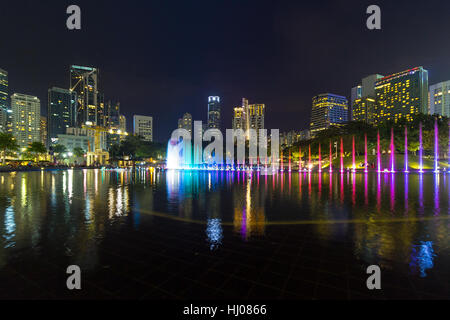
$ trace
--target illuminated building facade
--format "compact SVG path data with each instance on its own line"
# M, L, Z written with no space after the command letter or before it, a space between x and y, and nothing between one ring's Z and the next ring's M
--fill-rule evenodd
M121 130L123 132L127 132L126 117L123 115L119 115L119 130Z
M76 102L77 104L76 92L72 92L69 90L55 87L48 89L48 103L47 116L48 138L46 143L50 146L55 143L58 136L58 134L65 134L67 128L76 126L77 107Z
M314 97L312 101L312 107L310 127L311 135L314 136L320 131L327 129L331 126L340 125L348 122L348 101L346 97L341 96L329 93L323 93L325 94L320 94Z
M144 141L147 141L152 142L153 140L153 118L148 116L136 115L135 114L133 118L134 134L142 137Z
M45 116L41 116L40 119L40 142L41 142L47 147L48 132L47 129L47 119Z
M373 116L376 93L375 92L375 85L377 81L384 77L379 74L372 74L362 79L361 84L354 88L352 88L351 108L351 119L354 121L362 121L368 123L373 123ZM357 89L356 96L354 94L355 89Z
M257 134L259 134L259 129L264 129L264 125L265 105L263 104L250 104L252 105L248 105L248 108L249 128L257 130Z
M208 97L208 119L207 123L208 129L220 129L221 111L220 101L220 97L215 96L212 96Z
M116 129L120 129L120 102L113 102L109 101L106 105L105 120L105 127L110 128Z
M246 129L245 114L244 107L235 107L234 110L232 122L232 129L237 130L237 129L241 129L245 131Z
M37 97L28 95L15 93L11 96L12 116L13 134L20 148L26 148L32 142L41 141L40 128L40 121L41 117L40 112L40 101Z
M8 101L8 72L2 69L0 69L0 132L7 132L8 130L8 115L10 108L9 110Z
M430 97L429 106L429 112L432 116L435 114L443 116L450 117L450 79L449 81L441 82L430 86L429 91L429 99Z
M178 128L188 130L192 137L192 115L188 113L185 113L182 118L181 117L178 121Z
M367 123L374 123L374 119L375 99L370 97L366 97L364 98L360 98L356 100L352 108L352 120L355 121L359 121Z
M98 90L99 80L99 73L98 69L89 67L79 66L72 65L70 71L70 90L77 93L77 125L80 126L86 124L98 125L103 126L104 124L104 104L103 99Z
M396 122L401 119L405 119L412 122L414 115L421 113L428 114L428 71L421 67L417 67L412 69L407 70L381 78L377 81L375 86L376 100L374 116L374 123L380 123L386 121L392 121Z

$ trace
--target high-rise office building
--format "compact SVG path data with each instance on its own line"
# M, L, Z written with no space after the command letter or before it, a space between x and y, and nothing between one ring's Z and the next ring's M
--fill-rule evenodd
M220 129L221 114L220 97L215 96L211 96L209 97L208 98L208 120L207 125L208 129Z
M101 95L99 95L99 70L95 68L72 65L70 69L70 90L77 93L77 125L80 126L84 124L100 125L100 126L104 125L102 115L103 117L103 100Z
M435 114L443 116L450 117L450 80L448 81L442 82L429 86L429 114L433 115Z
M327 129L331 126L341 125L348 122L348 101L346 97L333 94L329 93L323 93L325 94L320 94L314 97L312 101L312 105L311 120L310 125L311 135L314 136L320 131Z
M77 101L76 92L72 92L69 90L55 87L48 89L48 100L47 119L48 137L47 145L50 146L58 141L57 140L58 134L66 134L66 129L70 127L75 127L77 123L76 119L77 115Z
M361 84L354 88L352 88L350 111L351 120L356 121L373 122L374 103L376 94L375 93L375 82L384 76L377 74L372 74L362 79Z
M247 129L246 124L246 120L245 111L244 107L235 107L232 121L232 129L236 130L241 129L245 131Z
M181 117L178 121L178 128L181 128L187 130L191 135L192 137L192 115L188 113L185 113L182 118Z
M375 99L371 97L363 97L365 98L360 98L356 100L352 108L352 120L355 121L359 121L367 123L373 123L374 121Z
M385 121L392 121L396 122L401 119L405 119L408 121L412 121L415 115L419 113L428 113L428 71L421 67L417 67L412 69L407 70L381 78L376 83L375 89L376 95L376 100L374 116L374 122L379 123Z
M144 141L153 141L153 118L148 116L136 115L135 114L133 118L134 134L142 137Z
M47 123L47 119L45 116L41 116L40 119L40 142L42 142L47 148L48 146L48 136Z
M8 115L10 108L9 110L8 101L8 72L2 69L0 69L0 132L7 132L8 130Z
M109 101L106 105L105 120L105 126L108 128L119 129L120 125L120 102L113 102Z
M40 141L41 137L40 132L40 101L37 97L23 94L14 93L11 97L12 115L13 134L15 137L18 144L21 148L26 148L32 142Z
M123 115L119 115L119 130L121 130L123 132L127 132L127 130L126 117Z
M257 134L259 134L259 129L264 129L265 104L251 104L249 105L248 106L248 112L249 128L257 130Z

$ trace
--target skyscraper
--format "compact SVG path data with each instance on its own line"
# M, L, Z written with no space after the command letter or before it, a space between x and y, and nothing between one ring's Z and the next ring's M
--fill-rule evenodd
M152 142L153 140L153 118L148 116L136 115L135 114L133 118L134 134L142 137L144 141L148 141Z
M328 93L323 93L325 94L320 94L314 97L312 101L312 105L311 120L310 125L311 135L314 136L320 131L327 129L331 126L340 125L348 122L348 101L346 97Z
M47 127L48 129L47 142L48 146L50 146L57 141L58 134L66 134L66 129L70 127L75 127L77 123L76 119L77 113L77 101L76 92L72 92L69 90L55 87L48 89Z
M192 137L192 115L188 113L184 113L183 117L178 120L178 128L180 128L188 130Z
M8 102L8 72L2 69L0 69L0 132L4 132L8 131L7 126L8 128L8 109L9 111Z
M430 108L429 113L432 115L437 114L443 116L450 117L450 80L438 83L430 86L429 91L429 96L430 100L429 105Z
M36 141L40 141L41 138L40 133L40 101L37 97L28 95L15 93L11 97L12 112L13 132L19 146L22 148L28 147L29 144Z
M373 116L375 101L375 82L384 76L377 74L372 74L362 79L361 84L354 88L352 88L351 105L350 104L351 115L351 120L358 121L363 121L369 123L373 122Z
M126 117L123 115L119 115L119 130L121 130L123 132L127 132Z
M47 119L45 116L41 116L40 119L40 142L42 142L47 148L48 146L48 137L47 123Z
M241 129L245 131L246 129L246 123L244 107L235 107L234 110L233 118L232 123L232 129L236 130Z
M207 125L208 129L220 129L221 113L220 101L220 97L215 96L212 96L208 97L208 120Z
M392 121L396 122L401 119L405 119L411 122L417 113L428 113L428 71L421 67L417 67L412 69L407 70L381 78L376 83L375 89L376 95L376 102L374 116L375 123L379 123L385 121Z
M248 107L249 128L254 129L258 132L256 133L259 134L259 129L264 129L265 104L252 104L247 106Z
M105 126L108 128L119 129L120 125L120 102L113 102L109 101L106 105L105 120Z
M100 126L104 125L102 117L103 115L103 100L101 94L99 97L99 71L95 68L72 65L70 71L70 90L77 93L77 125L80 126L87 123Z

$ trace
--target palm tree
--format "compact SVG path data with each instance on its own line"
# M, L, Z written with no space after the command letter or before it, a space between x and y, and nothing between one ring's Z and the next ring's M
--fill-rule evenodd
M12 134L0 132L0 150L2 157L2 162L3 166L5 164L6 154L9 151L16 151L20 148Z
M63 145L58 144L54 146L53 147L53 152L55 156L55 158L59 160L59 159L63 158L62 155L64 153L67 151L66 147Z
M37 162L37 159L39 155L47 153L47 150L45 146L42 142L32 142L29 146L27 150L29 152L35 156L35 162Z

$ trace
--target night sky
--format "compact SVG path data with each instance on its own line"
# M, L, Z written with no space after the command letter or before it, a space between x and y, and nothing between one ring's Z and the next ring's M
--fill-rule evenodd
M0 14L0 67L9 72L10 91L35 95L41 99L43 114L46 114L47 91L50 86L69 87L69 66L73 64L99 67L101 74L100 87L106 99L121 101L121 111L127 118L129 132L133 113L154 116L154 134L157 141L166 141L183 113L190 112L196 120L207 120L207 96L218 95L222 100L222 127L231 128L232 108L240 104L242 97L248 98L251 103L266 103L266 127L286 130L307 128L309 123L311 100L314 95L325 92L349 96L351 88L359 83L361 78L372 73L389 74L416 66L423 66L429 70L430 84L450 79L450 1L340 1L248 1L244 0L122 1L101 0L81 1L4 1ZM71 4L80 5L82 13L82 31L69 31L66 27L66 7ZM379 4L382 14L382 31L371 31L366 28L366 7L371 4Z

